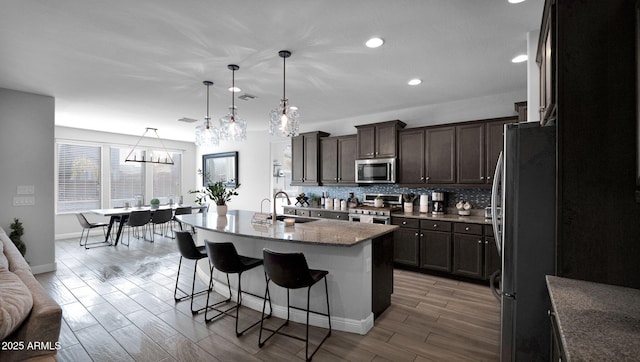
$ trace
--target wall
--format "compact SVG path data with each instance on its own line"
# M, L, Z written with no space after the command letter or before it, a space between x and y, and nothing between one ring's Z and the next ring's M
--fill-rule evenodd
M528 52L527 75L527 122L540 122L540 117L539 107L540 101L540 74L538 65L536 62L537 51L538 45L538 41L540 30L539 29L527 33L527 48Z
M23 240L28 248L25 256L35 274L55 270L54 223L54 185L53 181L54 167L54 97L21 92L0 88L0 164L2 168L0 175L0 225L9 234L11 230L9 226L14 217L20 219L24 228ZM34 206L12 206L19 185L33 185L35 202Z
M102 132L57 126L55 129L55 140L93 142L97 144L114 144L132 147L139 141L140 141L139 147L148 147L161 148L160 143L154 134L149 134L141 140L140 137L144 133L144 129L141 129L140 136L133 136L113 133ZM195 157L195 145L191 143L163 139L164 146L169 150L183 150L183 156L182 162L183 170L182 194L185 200L189 200L188 191L197 187L196 174L192 171L196 168ZM62 239L80 236L81 228L74 214L56 214L55 219L55 229L56 239ZM91 221L107 221L109 219L88 213L86 216ZM103 199L107 198L109 193L103 193ZM164 136L160 128L158 131L159 136ZM52 170L50 178L55 182L53 179L54 171ZM104 179L102 184L107 184Z
M324 131L334 135L356 134L355 125L374 123L395 119L399 119L408 124L406 128L457 122L502 117L516 115L514 103L526 99L526 88L515 92L434 105L342 119L320 123L304 123L304 109L301 118L301 132ZM229 209L242 209L260 212L260 201L264 198L272 198L271 185L272 162L270 152L273 142L282 142L283 138L270 136L267 130L262 131L249 131L247 142L223 142L218 146L199 147L197 151L198 156L197 165L201 168L201 155L211 153L239 151L239 181L241 185L238 191L240 195L233 198L229 205ZM470 201L475 207L483 208L489 204L490 191L486 189L453 190L449 202L450 206L456 205L454 201L463 198ZM343 187L329 187L325 188L301 188L315 194L321 194L322 190L328 190L333 197L347 198L348 192L354 191L358 196L372 188L365 187L348 188ZM408 189L393 187L385 188L385 192L404 193L428 193L432 189ZM248 121L248 129L252 130L252 122Z

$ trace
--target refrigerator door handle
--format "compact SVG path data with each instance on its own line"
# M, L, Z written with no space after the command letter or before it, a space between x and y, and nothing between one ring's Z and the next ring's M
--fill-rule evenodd
M495 239L498 255L502 255L501 251L502 247L502 234L498 222L498 214L497 210L498 200L498 190L502 172L503 168L503 154L502 151L499 155L495 170L492 186L491 202L492 208L491 207L492 224L494 231L495 235L496 235Z

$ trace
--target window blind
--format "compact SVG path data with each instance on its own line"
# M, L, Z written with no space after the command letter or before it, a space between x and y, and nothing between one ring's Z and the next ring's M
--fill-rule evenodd
M111 194L110 192L111 202L111 207L123 207L127 201L134 205L136 196L140 195L144 196L144 184L145 184L143 163L131 162L125 162L125 159L130 150L116 147L111 147L110 152ZM143 200L147 202L150 200Z
M174 162L174 165L158 164L153 164L153 197L159 199L162 203L166 203L172 198L177 203L181 188L180 186L181 174L181 154L177 152L170 152L170 155ZM166 152L158 150L154 150L154 154L166 154Z
M58 165L58 195L57 212L75 212L84 211L100 207L100 180L101 158L101 148L98 146L93 146L58 143L58 150L57 159Z

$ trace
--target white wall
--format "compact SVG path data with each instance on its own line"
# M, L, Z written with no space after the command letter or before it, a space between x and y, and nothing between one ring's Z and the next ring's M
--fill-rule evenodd
M527 82L528 86L527 91L527 122L540 122L540 117L539 107L540 103L540 83L539 78L540 74L538 65L536 61L539 33L539 29L527 33L527 47L528 51L527 74Z
M114 144L132 147L137 143L144 132L144 128L140 130L140 136L133 136L114 133L102 132L57 126L55 129L55 138L58 140L92 142L99 144ZM170 150L183 150L183 171L182 194L185 200L189 200L188 191L197 187L197 181L193 170L197 167L195 153L195 145L192 143L162 139L162 141L165 147ZM55 216L55 229L56 239L60 239L80 236L81 229L76 217L74 214L60 214ZM161 147L160 143L154 134L149 134L140 141L139 147L150 147L157 148ZM97 215L87 214L89 221L108 221L108 218L103 218ZM160 128L158 131L159 136L164 136ZM103 195L104 199L108 195Z
M54 221L54 139L54 97L45 96L0 88L0 166L0 225L9 235L10 231L9 225L13 222L13 218L19 218L24 228L23 240L28 248L25 257L35 274L55 270ZM12 206L19 185L34 185L34 194L35 202L34 206Z

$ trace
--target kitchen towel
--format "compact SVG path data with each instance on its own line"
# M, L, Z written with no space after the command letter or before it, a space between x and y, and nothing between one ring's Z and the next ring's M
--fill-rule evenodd
M368 223L373 224L374 219L373 216L369 215L360 215L359 218L361 223Z

